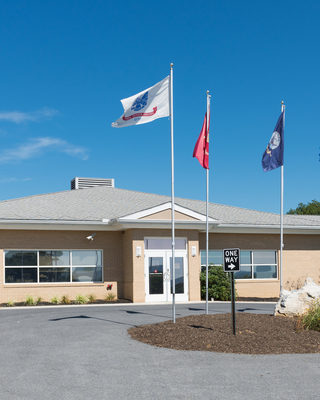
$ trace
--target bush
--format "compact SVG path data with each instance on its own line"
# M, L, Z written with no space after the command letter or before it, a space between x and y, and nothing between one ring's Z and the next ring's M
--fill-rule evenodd
M314 301L306 313L303 314L300 318L300 323L304 329L309 330L311 330L320 331L320 300L318 299L318 300Z
M212 297L216 300L226 301L231 300L231 281L229 273L225 273L222 266L208 266L208 295L209 301ZM201 298L204 299L206 298L206 271L202 271L200 276L201 288Z
M13 307L15 304L15 302L11 300L10 299L7 303L7 307Z
M40 297L38 297L35 302L36 306L37 305L42 302L42 298Z
M96 297L95 296L91 294L91 295L88 296L88 299L89 303L94 303L96 299Z
M60 301L62 305L63 304L70 304L71 302L68 296L64 295L65 296L62 296Z
M57 298L56 296L52 298L51 301L52 304L59 304L59 301L58 296Z
M75 301L78 304L83 304L88 303L88 301L87 297L86 297L82 295L77 295Z
M105 301L109 302L110 301L114 301L116 296L112 293L108 293L105 298Z
M25 303L25 305L30 306L31 306L35 305L35 302L32 296L27 296Z

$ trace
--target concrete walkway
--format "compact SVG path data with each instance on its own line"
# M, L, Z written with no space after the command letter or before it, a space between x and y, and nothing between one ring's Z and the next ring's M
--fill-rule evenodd
M120 305L112 307L73 307L37 309L0 310L0 399L46 400L137 399L294 399L319 399L320 387L320 354L298 355L275 355L259 356L179 351L157 348L131 340L126 331L132 326L171 319L171 305L146 305L140 306ZM238 311L272 313L274 306L270 304L258 304L245 303L237 305ZM177 317L204 312L204 303L177 305ZM210 303L210 313L230 312L230 305L224 303Z

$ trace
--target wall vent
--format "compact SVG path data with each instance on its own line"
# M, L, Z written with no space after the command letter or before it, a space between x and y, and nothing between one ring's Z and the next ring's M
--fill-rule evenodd
M114 187L114 179L94 178L90 178L76 177L71 180L71 190L82 189L100 186Z

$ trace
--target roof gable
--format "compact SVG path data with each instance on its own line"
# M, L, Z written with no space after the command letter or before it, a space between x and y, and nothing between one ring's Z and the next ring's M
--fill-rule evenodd
M168 221L171 220L171 216L172 202L167 202L162 204L130 214L124 216L118 219L119 221L134 220L164 220ZM193 221L202 222L206 221L206 216L193 210L183 207L179 205L175 204L175 218L178 220ZM216 220L209 217L209 222L216 222Z

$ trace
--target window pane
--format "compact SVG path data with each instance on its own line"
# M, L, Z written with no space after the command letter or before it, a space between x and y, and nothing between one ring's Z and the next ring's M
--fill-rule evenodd
M163 294L163 257L149 257L149 294Z
M87 267L82 267L76 268L78 267L73 267L72 270L72 281L75 282L101 282L102 280L102 268L100 267L93 268Z
M223 254L222 250L209 250L208 255L208 261L209 265L223 265ZM201 250L200 255L201 253L201 265L206 265L206 252L205 250Z
M69 251L39 251L39 265L42 266L63 266L70 265L69 258Z
M37 252L35 251L5 251L5 265L8 266L37 266Z
M72 251L72 265L76 266L79 265L97 265L101 266L102 262L101 251L87 250L80 250L76 251Z
M254 278L257 279L266 279L277 278L277 267L274 265L261 265L257 266L254 266Z
M183 257L175 257L175 293L179 294L180 293L184 293L184 261ZM172 292L173 287L172 272L172 257L170 257L170 280L171 294Z
M240 253L240 264L251 264L251 251L245 251L241 250Z
M150 239L146 239L145 242L145 248L148 249L171 249L172 247L172 242L171 238L152 238ZM186 239L179 238L175 238L175 249L180 250L185 250L186 248Z
M237 279L251 279L252 277L252 273L251 266L245 266L241 265L240 267L240 271L234 272L234 278Z
M253 263L256 264L276 264L276 255L275 251L253 251Z
M67 268L40 268L39 271L39 278L40 282L69 282L70 280L70 269L69 267Z
M32 283L37 282L37 268L6 268L5 271L5 283Z

